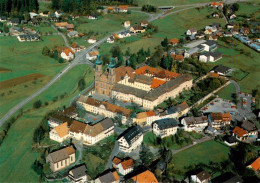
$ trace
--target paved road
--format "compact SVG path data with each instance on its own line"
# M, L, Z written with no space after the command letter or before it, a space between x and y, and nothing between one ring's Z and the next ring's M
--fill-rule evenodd
M57 35L61 35L64 40L66 46L70 48L70 44L69 46L68 41L65 35L58 30L54 25L50 23L51 27L59 34Z
M106 39L110 36L107 36L84 50L79 52L75 54L75 59L68 65L57 75L48 83L35 93L30 96L23 101L18 104L7 112L2 118L0 121L0 128L4 123L7 119L8 119L25 105L31 101L36 97L46 90L51 86L58 80L67 72L72 68L77 65L80 64L87 64L91 66L95 65L89 61L85 59L86 54L99 45L106 41ZM190 7L175 11L173 11L165 15L163 11L159 14L152 14L148 15L149 17L149 22L153 21L159 18L160 17L164 17L174 13L178 13L178 12L197 7L202 6L209 4L210 3L198 3L200 4L195 4L179 5L182 6L193 6L191 7ZM249 1L247 0L227 0L224 2L229 3L233 3L239 1ZM65 42L65 43L69 48L68 42L66 38L62 33L58 32L63 38ZM124 31L125 29L121 30L115 33L119 33ZM56 31L58 31L53 25L52 26ZM150 13L142 12L148 14Z

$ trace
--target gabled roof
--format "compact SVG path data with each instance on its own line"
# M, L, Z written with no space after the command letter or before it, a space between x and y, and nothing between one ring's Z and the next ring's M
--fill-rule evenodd
M212 70L216 72L224 73L228 72L231 68L221 65L216 65L218 66L215 66Z
M106 183L110 183L120 180L120 179L116 171L110 171L106 173L98 177L98 178L100 181L100 182L104 183L102 182Z
M179 43L179 39L175 38L171 39L169 41L170 44L175 44Z
M122 160L117 157L114 157L112 161L115 165L118 165Z
M60 138L61 138L69 134L69 132L68 123L66 122L54 128L55 132L56 131Z
M76 133L84 133L85 130L87 125L81 122L77 121L74 120L71 125L70 127L70 131Z
M232 132L240 137L242 137L247 134L247 131L237 126L233 129L233 131Z
M61 52L64 52L68 57L70 53L73 54L75 53L69 48L66 49Z
M147 170L143 172L132 177L132 181L133 180L139 183L158 183L158 181L155 176L151 171Z
M171 79L179 77L181 74L169 71L162 69L152 67L148 66L145 66L141 67L135 70L135 74L139 75L150 74L156 77L161 78L166 78Z
M93 137L97 136L98 135L104 131L105 131L110 128L114 126L114 124L111 118L107 118L105 119L100 122L93 125L91 125L87 124L85 130L85 134L89 135Z
M140 126L136 125L137 126L132 126L130 127L122 133L117 137L117 140L122 139L120 138L124 137L128 144L131 145L132 143L131 144L132 139L133 139L137 136L141 135L142 133L142 128Z
M251 165L252 168L256 171L258 171L260 168L260 157L258 157Z
M88 175L86 174L86 170L87 170L85 165L83 163L83 165L76 167L72 168L69 172L69 174L72 174L74 179L78 179L82 177Z
M119 5L119 9L122 10L128 10L128 5Z
M126 170L130 168L133 168L134 166L133 158L132 160L131 158L126 160L125 160L120 163L122 166L124 170Z
M164 118L166 119L162 119L154 121L153 124L157 124L159 129L162 130L170 128L177 127L178 125L178 123L175 119L171 118Z
M199 179L201 182L202 182L209 179L211 176L205 169L204 171L202 171L196 175Z
M185 117L184 120L185 120L187 125L196 124L200 124L209 122L208 121L208 120L207 116L193 117L194 116L190 117Z
M151 116L155 116L155 112L153 111L149 111L145 112L141 112L137 114L136 118L139 119L146 118Z
M49 154L48 157L50 157L52 161L52 162L56 163L66 159L70 157L68 156L75 153L75 148L74 150L73 146L68 146L70 147L66 147L62 149L55 151Z
M256 131L257 129L256 125L254 123L247 120L243 121L243 122L241 126L242 128L250 132L251 131Z

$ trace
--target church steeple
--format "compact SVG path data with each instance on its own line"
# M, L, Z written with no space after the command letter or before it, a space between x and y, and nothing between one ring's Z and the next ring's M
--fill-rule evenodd
M116 64L114 58L111 57L109 65L109 68L115 68Z

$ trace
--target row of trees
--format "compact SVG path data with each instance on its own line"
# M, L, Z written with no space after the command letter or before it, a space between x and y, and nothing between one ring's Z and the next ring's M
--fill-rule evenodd
M38 0L1 0L0 3L0 14L3 15L13 15L15 16L22 15L26 12L38 12L39 8L39 5Z
M143 11L150 12L156 12L157 10L157 8L155 6L151 5L143 5L141 10Z
M64 63L64 59L61 57L60 56L59 52L55 49L53 49L53 50L49 48L46 46L44 46L42 51L42 55L47 56L51 58L53 58L59 62L60 63Z

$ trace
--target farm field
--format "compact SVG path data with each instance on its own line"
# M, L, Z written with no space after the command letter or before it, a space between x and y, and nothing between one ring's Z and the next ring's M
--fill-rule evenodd
M154 37L160 37L164 38L165 37L172 38L176 37L178 38L182 37L188 29L192 28L196 28L197 30L204 29L205 26L211 24L215 22L220 22L223 26L225 23L224 19L210 19L206 17L214 12L214 9L206 7L201 9L202 10L198 10L194 8L182 11L182 12L172 14L161 19L156 19L158 20L153 21L153 24L158 26L159 30L159 33L155 34L154 33ZM199 24L196 22L200 22Z
M107 36L112 33L119 30L123 29L122 23L123 23L128 20L129 21L131 22L131 25L133 25L137 23L140 23L140 21L148 19L148 16L138 12L133 12L130 14L114 14L110 13L99 19L95 20L83 20L89 22L87 23L79 23L81 22L76 23L76 30L79 32L86 32L93 31L97 37L104 37L105 35ZM101 28L104 27L106 28Z
M172 161L169 165L169 169L184 173L186 173L186 169L188 166L195 165L201 163L208 164L210 161L215 162L221 162L227 160L229 157L230 148L218 142L212 140L210 141L204 142L200 144L194 146L190 148L178 153L173 156L173 160ZM174 175L174 171L170 171L173 173Z
M66 75L61 78L59 82L55 83L52 88L49 89L42 94L34 100L39 100L39 99L43 102L49 102L49 105L46 105L38 109L31 109L33 101L29 104L24 107L24 109L30 108L31 110L27 112L22 116L14 123L10 129L6 138L0 148L0 172L5 172L0 178L0 182L19 182L22 180L25 182L36 182L39 180L39 176L34 172L31 166L39 154L31 150L32 137L35 129L39 124L43 118L46 113L50 111L69 104L72 98L78 94L77 83L78 80L83 77L85 78L86 86L88 86L93 81L92 73L84 74L89 67L85 65L81 65L75 67L69 71ZM67 95L61 101L60 99L56 102L52 102L52 98L49 96L59 96L65 93L66 91ZM63 84L66 82L66 85Z
M63 39L59 36L44 36L43 41L37 42L26 42L20 43L16 38L12 37L0 37L1 54L0 57L0 67L11 71L9 72L0 72L0 83L2 89L4 83L1 83L11 79L17 80L21 80L22 77L28 77L28 75L35 74L39 75L44 76L36 80L32 80L25 82L21 84L16 84L16 86L6 88L1 90L0 97L1 102L0 105L0 117L8 111L12 107L20 101L24 99L29 96L45 84L55 75L64 68L66 64L61 64L52 58L46 57L42 55L42 49L45 45L51 48L54 46L53 43L54 41L56 45L64 45Z

